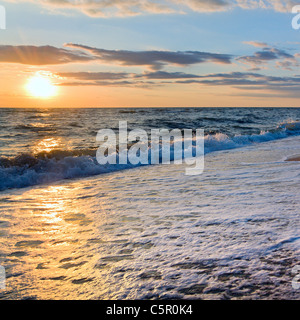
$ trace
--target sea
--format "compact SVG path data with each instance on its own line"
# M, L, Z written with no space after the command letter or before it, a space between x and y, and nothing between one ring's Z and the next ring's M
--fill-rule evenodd
M300 299L299 275L300 271L300 161L287 161L300 155L300 108L86 108L78 109L48 108L2 108L0 114L0 264L5 272L5 288L0 289L0 299L87 299L100 300L115 299ZM95 139L100 129L118 130L120 121L127 121L128 130L142 129L149 133L152 129L204 129L204 169L201 175L187 176L185 163L137 165L99 164L95 156L100 143Z

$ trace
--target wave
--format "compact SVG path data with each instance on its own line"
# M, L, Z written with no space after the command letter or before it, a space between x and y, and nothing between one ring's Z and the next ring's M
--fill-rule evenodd
M138 112L135 110L119 110L119 113L122 114L134 114Z
M37 123L32 123L27 125L23 124L20 124L16 126L15 127L16 130L22 130L22 131L26 130L35 132L46 131L56 131L53 125L49 124Z
M122 165L99 165L96 159L96 148L89 149L67 150L53 150L50 152L43 152L36 154L22 154L12 158L0 157L0 191L13 188L19 188L26 187L53 182L64 179L68 179L84 177L133 168L139 166L130 164ZM238 135L231 137L223 133L207 134L204 139L205 153L206 154L216 151L227 150L264 142L286 138L290 136L300 135L300 122L293 121L289 121L281 124L276 128L259 134L247 135ZM174 160L174 152L171 145L171 160Z

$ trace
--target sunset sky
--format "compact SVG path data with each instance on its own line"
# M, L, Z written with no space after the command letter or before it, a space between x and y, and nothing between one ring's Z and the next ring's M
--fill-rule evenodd
M0 107L207 107L242 107L246 106L299 107L300 89L300 30L293 30L291 23L294 16L290 11L299 1L263 0L259 1L237 0L139 0L41 0L0 0L0 4L6 8L6 30L0 30L0 60L1 68Z

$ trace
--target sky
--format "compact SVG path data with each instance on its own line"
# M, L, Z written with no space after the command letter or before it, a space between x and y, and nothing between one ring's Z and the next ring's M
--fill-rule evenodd
M283 107L300 107L300 29L292 28L292 21L300 24L297 14L300 10L300 1L265 0L100 0L0 0L0 6L5 9L6 29L0 30L0 107ZM0 13L0 24L4 17Z

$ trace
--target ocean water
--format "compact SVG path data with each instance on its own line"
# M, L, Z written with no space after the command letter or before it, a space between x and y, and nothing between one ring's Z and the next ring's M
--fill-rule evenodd
M300 162L284 160L300 153L300 109L284 108L227 108L188 108L178 109L0 109L0 236L1 240L0 263L7 270L6 290L0 291L0 299L248 299L300 299L300 291L291 286L295 275L292 271L299 263L300 231L299 204ZM105 128L118 129L119 121L128 121L128 129L141 128L147 130L158 128L174 129L201 128L205 130L205 170L201 176L185 176L185 165L156 165L129 167L99 165L95 159L97 130Z
M280 139L300 134L300 109L284 108L280 109L268 108L261 109L241 108L228 108L160 109L155 109L10 109L0 109L0 190L32 186L61 180L88 176L120 170L132 166L100 166L96 160L96 151L100 144L96 142L97 131L109 128L117 131L119 127L119 121L128 121L128 131L137 128L149 131L153 129L195 129L199 128L205 130L205 153L242 147L253 144Z

